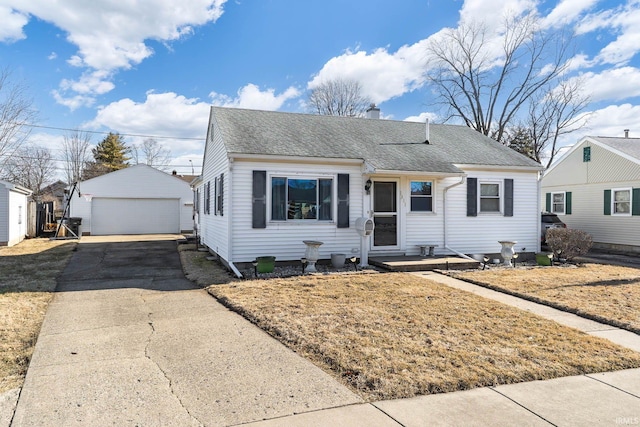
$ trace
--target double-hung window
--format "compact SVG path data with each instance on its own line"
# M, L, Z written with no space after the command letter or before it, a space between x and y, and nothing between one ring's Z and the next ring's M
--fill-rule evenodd
M433 183L430 181L411 181L410 185L411 187L411 201L410 203L412 212L433 212Z
M613 189L612 191L613 195L612 200L612 213L615 215L631 215L631 188L626 188L624 189Z
M565 212L565 194L564 192L561 192L557 193L552 193L552 201L551 212L553 213L560 214L564 214Z
M500 212L500 183L480 183L480 212L485 213L489 213Z
M333 217L333 178L294 178L275 176L271 179L271 220L276 221L331 221Z

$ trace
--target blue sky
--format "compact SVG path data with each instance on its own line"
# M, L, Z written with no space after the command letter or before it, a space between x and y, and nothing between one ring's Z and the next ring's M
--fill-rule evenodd
M358 79L365 93L377 102L385 118L397 120L439 118L424 77L425 66L424 44L445 28L455 28L461 20L471 18L494 24L506 13L538 12L542 25L568 28L576 33L572 74L583 78L592 101L587 109L591 114L588 126L561 142L569 145L584 135L623 136L623 129L631 129L631 136L640 136L640 0L599 1L595 0L536 1L532 0L405 0L394 2L378 0L333 0L315 1L283 0L142 0L124 3L111 0L0 0L0 66L12 70L12 80L26 84L39 112L39 126L117 132L127 135L159 136L158 141L171 150L175 168L181 173L191 173L191 159L198 174L202 159L209 106L216 105L297 112L308 112L304 104L310 87L324 79L339 77ZM33 128L32 142L49 147L59 158L64 130ZM143 137L125 136L128 144L139 143ZM92 142L98 143L104 136L95 134Z

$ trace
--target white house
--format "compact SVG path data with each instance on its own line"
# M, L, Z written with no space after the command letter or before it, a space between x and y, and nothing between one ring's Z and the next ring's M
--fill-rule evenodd
M0 246L11 246L19 243L25 238L27 230L27 203L28 197L32 194L32 190L4 181L0 181Z
M370 256L388 254L419 254L419 244L437 244L436 254L500 252L499 240L515 240L517 251L536 252L539 248L539 164L465 126L428 124L386 120L286 113L211 107L202 175L196 184L199 239L240 275L234 263L250 262L259 256L270 255L280 260L299 260L305 253L304 240L321 240L320 259L328 259L333 252L361 255L361 239L355 227L358 217L373 218L375 229L363 248Z
M82 218L81 229L83 235L149 234L160 233L178 233L191 232L193 225L193 195L190 185L178 176L171 175L146 165L140 164L129 167L78 183L76 193L72 195L69 216Z
M625 130L625 137L597 137L587 136L574 145L562 158L549 168L542 179L542 195L544 206L547 211L556 213L568 227L582 230L591 234L596 248L640 252L640 138L630 138Z

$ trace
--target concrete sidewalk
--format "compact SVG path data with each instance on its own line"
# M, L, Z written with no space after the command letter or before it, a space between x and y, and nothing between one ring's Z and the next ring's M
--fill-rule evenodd
M287 426L422 426L441 425L510 426L514 425L601 426L640 425L640 369L554 379L397 400L366 403L314 365L294 353L184 279L174 242L99 242L83 241L60 280L59 291L49 307L11 426L100 426L104 425L143 426L215 426L248 425L256 427ZM526 310L640 351L640 336L435 273L415 274Z

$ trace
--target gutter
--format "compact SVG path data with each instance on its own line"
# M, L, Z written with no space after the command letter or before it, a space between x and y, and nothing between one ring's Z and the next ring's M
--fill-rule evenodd
M458 256L467 259L472 260L474 259L448 246L447 241L447 226L446 203L446 195L448 191L452 188L456 187L465 183L466 181L466 174L462 176L460 182L455 183L445 188L443 192L443 217L444 225L443 223L444 235L444 248L452 252Z

